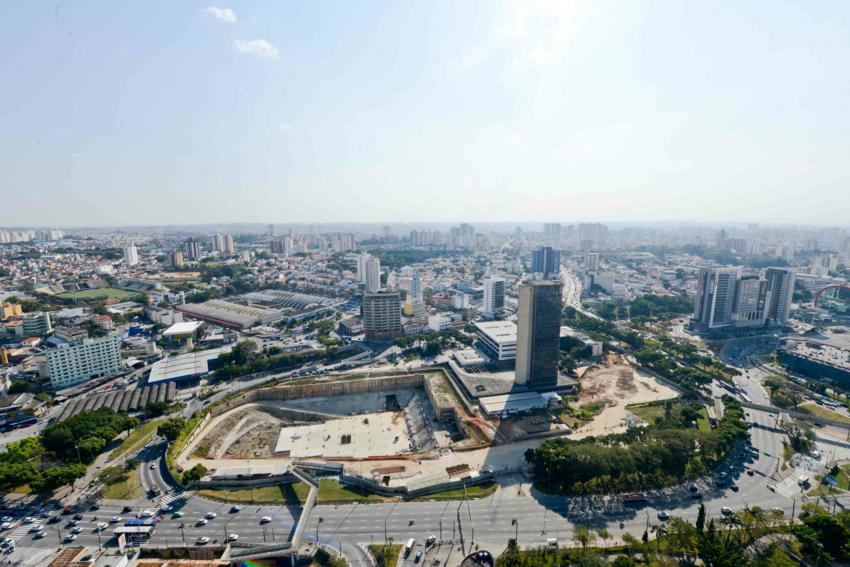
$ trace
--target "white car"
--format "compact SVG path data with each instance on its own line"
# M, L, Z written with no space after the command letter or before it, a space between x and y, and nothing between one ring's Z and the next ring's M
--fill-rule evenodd
M97 525L96 524L98 530L101 531L108 528L108 523L106 522L98 522Z
M10 516L2 516L4 517L0 517L0 522L7 523L9 523L13 521L13 518Z
M30 528L29 532L36 532L43 531L44 529L43 525L37 524L33 524Z
M239 537L238 534L234 533L231 533L227 535L227 541L237 541Z
M271 516L263 516L260 521L260 523L270 523L272 520Z
M76 540L77 538L78 537L74 534L68 534L67 536L66 534L65 541L68 542L72 542Z
M144 518L148 518L153 516L153 512L150 510L142 510L139 514L140 517Z
M23 523L28 524L30 524L34 522L35 521L33 517L26 517L23 519Z
M658 519L662 521L665 521L669 519L669 514L665 511L659 511L657 514Z
M731 508L725 506L721 508L721 512L723 515L727 515L727 516L732 514L732 512Z
M207 525L208 521L207 519L203 518L199 518L196 524L197 525L202 526Z
M40 539L45 537L46 533L44 530L43 530L36 532L33 537L35 539Z
M121 522L122 518L119 516L113 516L110 520L109 519L110 523L117 523Z
M206 514L206 518L209 519L213 519L217 517L217 513L215 512L209 512Z
M70 530L72 534L78 534L82 532L83 530L83 528L79 526L75 526Z
M8 521L4 521L1 525L0 523L0 530L7 530L11 528L13 524Z
M203 536L197 539L196 543L197 545L201 545L209 543L210 540L209 537Z

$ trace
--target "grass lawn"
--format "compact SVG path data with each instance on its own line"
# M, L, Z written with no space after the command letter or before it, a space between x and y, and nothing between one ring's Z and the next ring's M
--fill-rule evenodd
M29 495L32 491L28 483L20 486L10 489L9 493Z
M303 503L309 492L309 487L303 483L295 483L290 485L285 484L247 489L207 489L198 491L199 495L215 500L228 502L264 504ZM360 491L340 485L336 479L321 479L318 500L322 504L339 504L356 502L361 503L375 503L388 501L384 497Z
M142 488L140 484L139 474L137 470L133 470L125 473L122 480L116 483L106 486L102 494L103 498L110 499L135 499L142 496Z
M119 446L114 449L110 455L110 460L114 460L129 452L142 447L154 434L158 426L162 421L162 419L149 421L132 430L127 438Z
M811 403L804 403L797 407L799 411L818 417L832 420L847 424L850 424L850 418L844 415Z
M378 567L395 567L402 548L402 544L372 544L367 547L375 558Z
M639 404L627 406L627 410L649 424L654 424L657 417L663 419L665 414L664 404L668 401L672 401L671 413L674 418L678 418L683 405L681 401L677 400L663 400L644 404ZM706 408L702 406L699 411L699 416L695 424L700 431L710 431L711 427Z
M494 481L482 484L467 487L466 491L467 497L471 499L487 497L495 493L499 486ZM414 499L416 501L424 501L435 500L439 501L446 500L461 500L464 496L464 492L463 488L459 488L422 496Z
M115 288L108 287L100 289L81 290L76 293L78 299L87 300L96 300L113 298L122 299L128 299L136 297L140 294L136 292L132 292ZM67 291L66 293L58 294L57 297L64 299L73 299L73 294Z

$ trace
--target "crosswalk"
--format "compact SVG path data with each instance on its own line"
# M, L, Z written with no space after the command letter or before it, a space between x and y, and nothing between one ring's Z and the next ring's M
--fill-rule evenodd
M56 552L55 547L41 547L17 546L13 552L0 554L0 566L12 565L19 567L36 567L48 564L49 560Z
M175 503L185 502L192 494L188 492L185 492L181 489L176 489L171 492L161 497L160 502L160 507L163 507L171 505Z

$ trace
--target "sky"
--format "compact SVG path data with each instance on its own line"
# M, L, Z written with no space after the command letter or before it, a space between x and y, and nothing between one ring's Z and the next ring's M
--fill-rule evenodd
M616 221L688 220L850 225L850 1L767 0L698 2L623 0L378 2L374 1L179 2L29 1L0 3L0 226L94 226L247 222Z

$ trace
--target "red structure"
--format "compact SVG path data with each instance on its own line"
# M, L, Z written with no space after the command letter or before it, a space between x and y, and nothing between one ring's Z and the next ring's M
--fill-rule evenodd
M814 306L817 307L821 296L823 293L834 289L844 289L850 291L850 286L842 284L837 284L831 285L825 287L817 292L814 296Z

